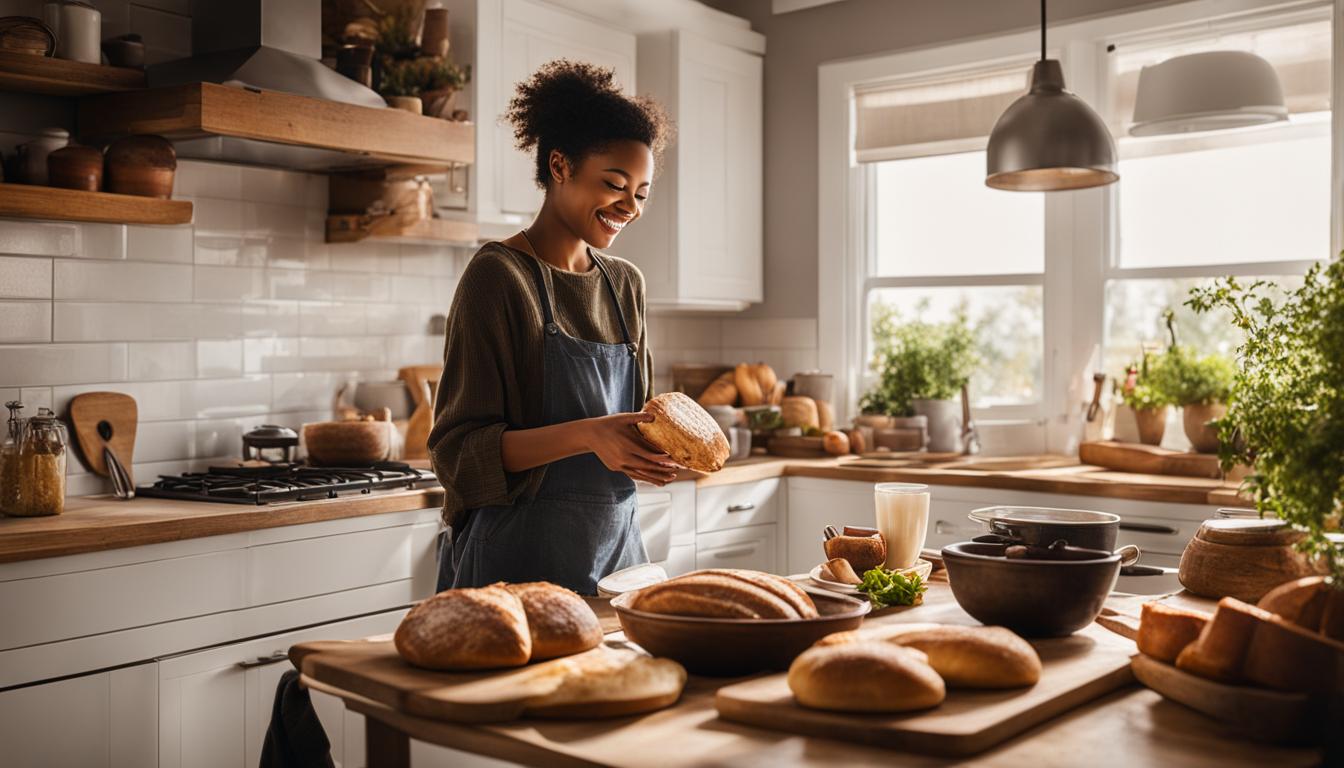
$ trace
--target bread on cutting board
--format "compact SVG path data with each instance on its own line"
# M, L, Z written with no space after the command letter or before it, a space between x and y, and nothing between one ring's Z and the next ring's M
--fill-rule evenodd
M1142 604L1140 624L1136 640L1139 651L1153 658L1169 663L1174 663L1181 652L1197 639L1210 618L1208 614L1178 608L1154 601Z
M523 607L531 640L530 660L535 661L576 654L601 644L603 634L597 617L590 606L578 595L566 588L547 581L505 585L506 589L519 598Z
M415 666L438 670L468 670L522 666L531 659L532 643L523 604L515 594L499 584L485 587L445 590L415 605L402 620L394 635L394 644L401 657Z
M937 707L947 695L944 681L928 663L928 657L920 651L884 642L856 642L837 645L815 646L803 652L792 662L787 675L787 684L799 704L809 708L848 712L903 712Z

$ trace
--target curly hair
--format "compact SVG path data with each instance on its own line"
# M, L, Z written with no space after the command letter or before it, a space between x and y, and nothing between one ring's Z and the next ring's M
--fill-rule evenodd
M524 151L535 151L536 184L546 190L550 178L549 159L552 150L558 150L575 165L588 154L603 150L613 141L636 140L648 146L658 162L673 130L670 119L658 103L649 98L625 96L614 81L614 71L589 64L562 59L544 64L528 79L519 83L503 119L512 124L517 147Z

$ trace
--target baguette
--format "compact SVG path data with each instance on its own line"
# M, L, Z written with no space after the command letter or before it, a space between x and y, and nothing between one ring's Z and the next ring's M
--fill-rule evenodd
M801 618L816 618L818 614L814 603L804 590L790 579L774 574L746 569L702 569L694 573L717 575L742 580L768 591L790 604L798 613Z
M760 362L752 367L752 371L762 393L763 402L771 397L779 381L776 373L772 367L763 362Z
M722 374L709 384L696 400L703 408L715 405L723 405L730 406L735 405L738 398L738 391L734 379L734 372L729 371Z
M1181 652L1191 643L1195 641L1210 618L1208 614L1176 608L1154 601L1142 604L1140 624L1136 640L1139 651L1151 657L1167 663L1174 663Z
M751 406L763 404L766 396L761 387L752 365L747 363L739 363L734 370L734 380L740 400L743 406Z

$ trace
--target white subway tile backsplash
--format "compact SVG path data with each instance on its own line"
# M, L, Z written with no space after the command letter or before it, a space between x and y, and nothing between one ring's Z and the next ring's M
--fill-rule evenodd
M270 376L251 376L237 379L207 379L184 382L187 391L186 400L189 404L191 418L210 418L258 416L270 410L272 383Z
M127 225L113 224L83 223L78 225L79 229L75 255L82 258L112 260L126 259Z
M335 273L312 270L272 269L266 271L267 291L268 299L329 300L333 295L333 279L339 276ZM348 275L338 275L342 278Z
M262 423L254 418L246 418L240 419L220 419L195 421L194 438L191 457L242 456L241 436L245 432Z
M4 220L0 225L0 253L33 256L76 256L79 238L79 225L71 223L56 223Z
M275 236L291 236L304 237L307 232L307 209L302 206L282 204L278 201L274 202L254 202L255 198L246 197L243 206L243 229L250 237L259 238ZM284 174L290 177L294 174Z
M172 342L138 342L128 344L128 377L132 380L166 380L195 378L197 369L196 358L196 341L174 341Z
M403 304L431 304L434 300L434 287L432 281L419 276L411 275L391 275L388 279L390 280L392 289L392 298L395 302Z
M200 378L237 377L243 373L243 340L235 339L231 340L201 340L196 342L196 376Z
M299 336L299 306L297 302L248 302L242 306L242 332L244 336L251 337L274 336Z
M198 264L194 269L193 298L197 301L237 301L261 299L265 297L265 269L245 267L210 266Z
M734 319L723 319L722 342L725 347L766 348L815 348L817 344L816 327L816 320L811 318Z
M366 320L366 332L370 335L388 335L411 334L423 331L427 325L426 317L418 308L395 304L365 304Z
M269 239L266 252L266 262L268 266L289 269L309 269L320 270L329 268L329 258L326 244L319 241L312 241L297 237L274 237Z
M336 390L344 380L344 374L312 372L300 373L277 374L273 376L273 397L272 406L275 411L318 410L325 409L329 415L333 397Z
M384 359L384 341L378 337L360 338L316 337L304 337L299 344L302 357L300 370L315 371L347 371L382 367Z
M55 341L105 341L120 340L147 341L181 339L238 337L242 331L242 306L227 305L164 303L103 303L55 302L53 313L53 337Z
M53 409L58 413L67 413L70 399L81 393L109 390L126 394L136 399L138 420L141 424L152 421L175 420L192 418L184 399L186 382L178 381L146 382L127 382L104 379L90 383L56 386L52 390Z
M241 170L241 192L240 199L255 203L269 203L284 206L303 206L306 202L308 175L281 170L261 167L243 166Z
M255 373L285 371L300 371L304 369L304 362L300 355L299 338L262 337L243 340L243 368L248 373Z
M300 334L304 336L360 336L366 334L365 306L359 305L304 302L300 306Z
M326 274L331 297L340 300L375 302L385 302L391 300L391 293L389 285L388 276L379 274L361 274L332 272Z
M55 262L54 275L54 299L126 301L179 301L191 295L192 267L188 265L124 262L108 262L60 259Z
M189 226L145 226L133 225L127 227L126 244L126 255L129 260L183 263L193 262L194 240L194 229Z
M386 264L384 271L397 272L397 254L394 250L388 253L389 248L396 248L385 243L366 243L335 243L326 245L330 269L338 271L359 272L373 272L380 271L380 264Z
M195 457L196 431L196 421L161 421L159 422L147 422L138 426L134 445L133 464L156 462L188 460ZM148 481L148 477L143 477L138 480L143 483Z
M124 381L127 376L127 349L125 344L32 344L28 345L0 345L0 386L19 387L106 381Z
M241 236L204 233L198 230L193 239L193 254L192 259L196 264L205 265L237 266L241 265L258 266L264 264L264 252L248 248L247 243Z
M212 198L230 200L238 200L241 196L242 166L228 163L217 163L195 160L179 160L175 175L175 193L178 197L193 198Z
M193 201L194 212L193 221L197 235L206 234L220 234L228 236L242 236L244 227L244 204L235 198L228 199L216 197L195 197Z
M417 275L426 276L435 274L438 267L436 258L437 250L415 245L401 245L399 251L399 272L404 275Z
M26 387L19 390L19 399L24 403L26 411L29 415L35 414L39 407L53 408L52 387Z
M35 299L51 298L52 293L52 260L43 258L0 257L0 298Z

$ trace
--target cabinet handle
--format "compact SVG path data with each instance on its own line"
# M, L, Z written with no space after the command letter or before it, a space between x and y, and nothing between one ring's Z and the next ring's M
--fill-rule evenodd
M241 661L236 663L237 668L246 669L267 666L289 660L287 651L277 651L269 656L259 657L252 660Z
M756 553L757 548L754 544L753 546L742 547L726 550L717 551L712 554L717 559L723 559L748 555Z
M1170 535L1176 535L1180 533L1179 529L1170 526L1122 521L1119 524L1119 529L1129 531Z
M732 513L749 511L755 509L755 503L744 503L742 504L736 504L728 506L726 510L727 512Z

